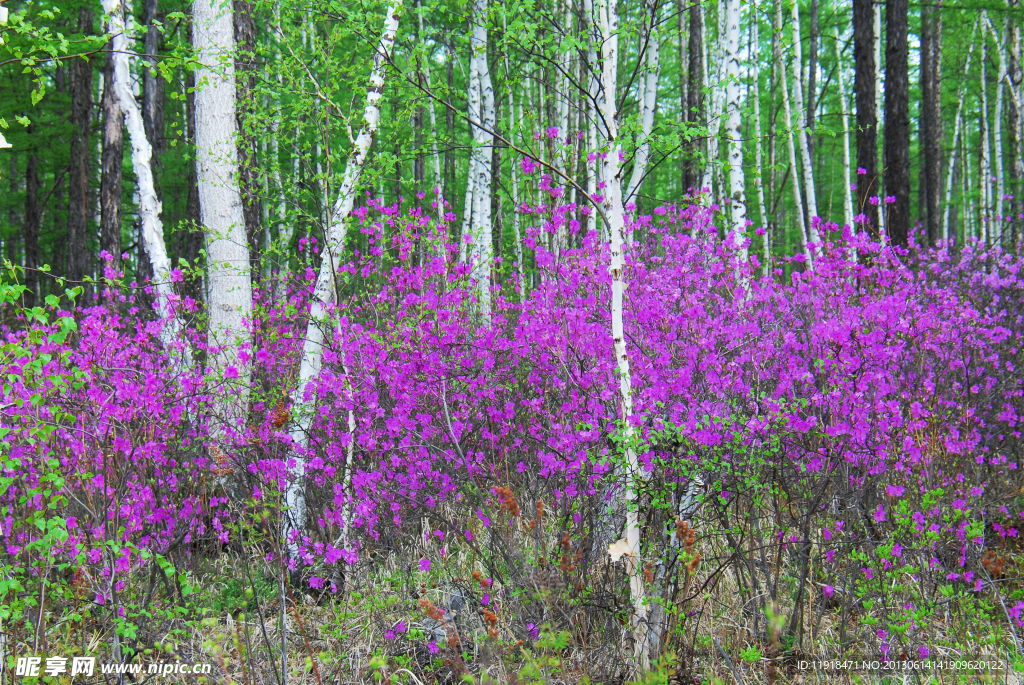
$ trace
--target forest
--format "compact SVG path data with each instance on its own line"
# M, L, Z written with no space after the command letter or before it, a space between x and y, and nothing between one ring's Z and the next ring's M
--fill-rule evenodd
M1024 135L1020 0L16 0L0 0L0 685L170 682L251 685L433 684L1024 683L1024 555L1017 527L1024 516L1024 375Z

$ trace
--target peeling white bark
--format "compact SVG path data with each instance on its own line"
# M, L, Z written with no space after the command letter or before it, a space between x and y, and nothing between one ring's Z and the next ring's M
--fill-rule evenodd
M161 337L165 343L174 338L178 327L173 311L174 292L169 279L171 264L167 253L160 216L162 208L156 193L151 162L152 147L146 136L141 110L132 91L129 63L130 49L126 26L131 23L131 18L125 16L123 6L119 0L103 0L103 8L107 17L108 31L111 35L114 65L113 84L129 135L133 167L136 173L139 210L144 247L152 266L154 284L157 294L157 309L165 324Z
M876 2L873 6L873 32L875 75L875 98L876 130L879 136L882 135L884 123L883 111L884 95L883 85L882 40L881 2ZM878 215L880 241L885 244L887 237L884 203L883 202ZM884 199L884 191L883 184L884 174L880 172L877 183L877 196Z
M442 188L440 156L437 147L436 134L437 130L435 106L433 98L428 98L428 108L431 131L431 149L433 160L433 164L435 188L435 201L437 205L437 220L439 230L444 221L444 197ZM424 64L424 73L427 89L432 91L429 61L429 57ZM423 37L424 31L422 13L418 13L419 34Z
M602 53L601 89L604 121L607 127L606 144L609 151L603 161L603 175L606 182L604 205L607 217L610 242L611 303L610 308L611 328L619 378L620 411L626 449L626 471L623 485L625 514L625 560L630 587L630 599L633 609L631 623L635 664L642 672L650 668L650 635L647 624L649 615L640 563L641 555L639 513L636 507L638 481L643 477L633 445L631 374L623 324L625 214L622 198L622 172L619 159L620 150L618 113L616 107L618 48L618 16L612 0L598 0L597 11Z
M345 248L349 216L353 209L360 178L380 121L379 102L382 96L385 79L386 56L390 55L394 46L402 7L401 0L395 0L385 15L382 34L374 59L363 117L363 123L347 162L337 198L332 210L320 268L311 304L297 385L292 398L294 425L290 435L298 449L294 457L294 465L289 468L291 474L285 496L293 531L301 533L306 523L306 499L302 480L305 468L304 450L308 447L314 409L305 398L306 387L319 376L326 329L330 330L331 308L337 303L336 276ZM293 557L298 547L293 544L291 550ZM350 414L349 421L351 427L353 418Z

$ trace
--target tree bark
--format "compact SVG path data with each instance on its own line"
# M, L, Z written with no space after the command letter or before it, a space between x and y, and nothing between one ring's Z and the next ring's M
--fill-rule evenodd
M123 157L123 115L114 86L114 49L112 40L105 51L104 84L102 99L103 117L103 134L101 158L101 175L100 198L101 218L100 241L101 249L111 254L116 264L120 264L122 251L121 232L122 177Z
M808 65L806 119L806 125L809 153L813 160L815 146L814 133L816 121L816 112L818 103L816 97L818 56L820 32L819 21L819 0L811 0L810 9L810 27Z
M26 169L26 196L24 232L24 266L26 270L25 283L28 289L27 306L33 306L39 302L40 294L40 282L36 269L40 267L39 250L39 236L42 212L39 195L40 189L40 180L38 170L38 155L34 149L29 156ZM35 125L31 123L28 129L29 134L34 133Z
M70 86L71 104L70 121L72 129L69 166L69 191L67 253L67 277L74 282L80 282L90 269L90 255L87 244L89 204L89 172L91 153L89 138L92 108L93 75L91 62L80 57L70 64ZM78 30L85 35L92 34L93 17L90 9L83 7L79 9Z
M471 222L469 229L472 236L473 279L476 283L479 311L483 320L489 324L491 315L490 275L494 256L492 230L491 204L493 132L495 127L495 114L493 90L487 56L488 36L487 24L488 0L475 0L472 35L470 44L473 54L470 69L470 92L469 115L471 120L473 145L472 154L472 171L474 175Z
M161 336L166 343L173 337L176 331L172 305L173 291L169 279L170 265L164 240L161 218L161 204L156 193L151 161L152 149L146 134L142 115L131 86L129 67L129 50L126 26L131 24L123 13L123 7L119 0L103 0L104 11L107 15L108 31L113 37L113 72L111 80L129 134L133 167L137 178L137 188L141 241L152 268L158 310L162 319L166 322Z
M853 6L854 28L855 76L854 89L856 104L856 140L858 173L856 179L858 195L857 211L865 216L869 225L880 230L878 207L869 202L869 198L879 193L879 179L877 163L877 143L876 70L874 45L875 41L872 0L854 0Z
M799 18L798 3L794 2L792 9L794 52L793 96L795 108L795 119L799 128L797 132L802 164L806 210L806 225L809 241L814 244L819 243L818 232L814 222L818 215L814 177L810 146L810 133L807 127L803 125L806 115L803 93L801 38Z
M1010 163L1009 174L1010 182L1009 193L1015 197L1010 205L1012 241L1015 246L1018 239L1018 226L1020 222L1020 215L1024 209L1024 188L1020 182L1024 177L1024 145L1022 145L1022 126L1024 122L1021 110L1021 89L1024 84L1024 73L1021 66L1021 31L1014 13L1007 16L1008 25L1009 61L1009 78L1013 96L1010 101L1007 119L1010 153ZM1009 5L1014 11L1019 9L1019 0L1010 0Z
M688 76L686 121L695 127L704 124L704 75L703 18L702 8L699 3L691 3L689 10ZM688 193L691 189L698 193L702 190L699 185L702 178L702 169L700 158L704 148L702 140L698 138L689 144L690 161L687 166L684 178L684 187Z
M934 246L941 238L942 229L941 210L941 148L942 136L941 103L941 9L922 5L921 58L922 121L924 160L924 170L923 177L925 192L923 211L928 242Z
M768 227L769 223L765 198L763 175L763 143L761 123L759 61L760 57L759 42L759 18L756 11L751 18L750 35L751 57L751 78L752 82L750 95L753 105L754 133L755 171L755 182L762 235L762 275L766 277L770 274L770 244Z
M159 51L162 39L162 34L158 25L160 19L159 0L145 0L146 23L148 27L145 39L145 55L148 66L141 69L143 77L143 89L142 112L146 135L152 146L152 163L155 169L159 168L163 159L164 135L164 107L165 95L164 80L160 77L158 69ZM162 197L159 187L156 183L158 199Z
M896 199L892 204L885 203L886 221L889 238L894 245L907 246L910 226L910 140L908 48L908 0L886 0L885 126L884 136L885 194Z

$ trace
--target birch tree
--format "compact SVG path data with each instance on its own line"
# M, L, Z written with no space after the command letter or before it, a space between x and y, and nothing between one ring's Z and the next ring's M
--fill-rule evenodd
M746 232L747 216L743 162L740 104L741 91L740 74L740 0L725 0L725 20L724 31L726 92L725 99L726 103L725 114L726 135L729 142L729 167L730 201L733 229L733 247L738 251L740 263L745 264L748 258L746 242Z
M471 175L473 179L472 209L469 229L472 237L472 276L476 284L480 315L489 324L491 315L490 273L493 262L493 242L491 220L491 196L493 133L495 125L494 96L487 57L488 35L487 25L488 0L475 0L471 42L470 89L469 112L473 143L471 162Z
M646 672L650 666L650 635L648 629L649 608L645 596L644 579L641 572L640 517L637 508L637 488L643 476L633 444L636 432L632 425L633 407L631 373L623 319L625 226L625 214L622 193L622 169L620 165L619 115L616 104L619 50L618 15L612 0L597 0L597 19L601 48L601 100L605 139L608 154L604 156L602 174L606 184L603 203L610 242L611 301L610 306L611 328L619 382L620 415L625 451L625 476L622 486L621 504L625 511L624 538L612 546L609 551L615 556L614 548L621 550L618 554L625 560L633 612L631 619L634 658L639 669Z
M808 240L808 234L805 222L800 186L798 167L798 160L794 140L793 118L787 81L786 66L781 49L781 35L783 28L782 0L775 0L775 32L779 39L773 41L773 59L777 65L783 103L783 114L786 133L791 183L802 249L807 267L812 268L812 257Z
M133 165L137 179L137 188L142 240L153 270L153 279L157 294L158 311L165 322L163 338L167 343L173 338L175 330L173 311L173 291L169 278L171 267L165 244L161 219L161 205L156 193L151 161L152 148L146 136L142 115L131 86L129 63L130 50L126 28L128 21L120 0L103 0L103 8L107 17L108 31L112 37L111 54L112 63L111 86L117 99L119 113L123 116L128 131Z
M330 318L337 300L336 277L345 249L349 216L352 212L362 173L380 122L380 106L386 74L385 67L394 47L402 8L401 0L396 0L388 8L369 81L362 125L347 162L338 194L332 209L325 244L321 253L321 263L310 307L310 316L307 324L297 384L292 399L294 421L291 436L296 448L285 497L294 533L300 534L306 523L306 498L302 480L305 468L305 454L308 447L313 414L307 395L312 393L311 383L319 377L326 331L331 329ZM348 467L344 476L346 493L351 476ZM293 556L299 547L293 542L290 550ZM350 411L349 424L351 428L354 418ZM350 451L347 466L352 466Z
M247 412L250 368L247 357L239 354L247 337L246 322L251 316L252 305L251 268L244 212L238 181L238 165L233 16L231 5L215 0L195 0L193 12L193 41L197 54L195 107L196 111L196 164L201 222L206 235L209 326L207 343L218 351L212 356L210 370L216 378L234 379L235 393L226 393L218 400L220 419L226 423L239 420Z
M749 59L751 66L751 97L753 106L754 128L755 182L762 233L762 263L763 275L767 276L770 271L770 246L768 226L769 224L765 196L763 178L763 161L760 99L759 42L759 28L758 3L755 2L751 16Z

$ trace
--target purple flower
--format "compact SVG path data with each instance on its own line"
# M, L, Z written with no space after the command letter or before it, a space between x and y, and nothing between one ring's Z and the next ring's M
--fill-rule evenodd
M823 595L832 598L834 595L834 586L827 585L822 588Z
M857 175L865 175L868 173L866 169L862 167L858 167L857 171Z
M521 161L521 166L523 173L528 175L533 174L536 169L536 165L532 159L528 157L524 157Z
M431 561L426 558L422 558L419 563L419 567L420 571L425 573L430 571L431 567Z
M895 203L897 198L894 196L888 196L884 199L886 204L891 204Z

